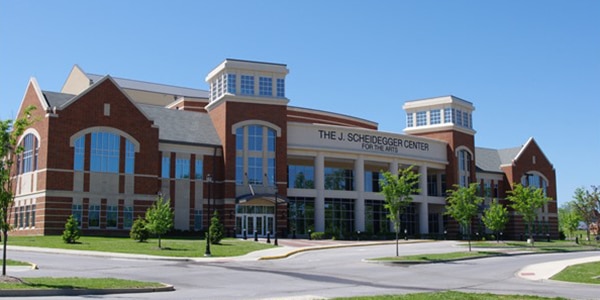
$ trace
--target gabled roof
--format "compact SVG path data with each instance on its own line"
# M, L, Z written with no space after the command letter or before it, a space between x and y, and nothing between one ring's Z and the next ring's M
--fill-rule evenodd
M475 155L476 159L475 163L477 168L482 171L487 172L491 172L502 173L501 165L511 164L520 152L523 146L518 147L505 149L494 149L475 147Z
M179 96L201 98L209 98L209 92L204 90L189 88L175 86L162 84L152 83L141 81L112 77L113 79L121 88L135 90L152 92L170 95ZM105 76L99 75L86 73L87 77L94 82L96 82Z
M219 137L208 114L179 110L169 109L158 106L146 104L137 104L140 109L159 127L159 140L163 142L171 142L175 143L199 145L221 146L221 142Z

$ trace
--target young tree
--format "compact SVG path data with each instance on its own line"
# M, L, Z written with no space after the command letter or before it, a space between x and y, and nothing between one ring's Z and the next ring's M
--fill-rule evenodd
M412 171L413 166L399 171L401 173L397 175L392 174L388 171L382 173L383 177L379 182L381 189L381 193L385 199L385 203L384 207L388 210L387 216L393 223L396 235L396 256L399 256L399 235L401 223L401 215L412 200L411 195L419 193L421 189L417 188L420 174L417 174Z
M558 211L559 223L559 227L563 232L569 236L573 236L581 220L581 218L577 212L574 208L572 202L569 202L564 204L560 207Z
M497 242L499 242L499 232L503 230L508 222L509 218L508 211L506 207L499 203L497 199L494 199L490 205L490 207L484 211L482 219L486 227L491 230L495 233L497 238Z
M529 239L532 246L534 245L533 234L533 224L538 214L538 210L551 199L544 195L543 189L530 186L525 188L522 184L515 184L513 190L508 192L510 195L506 197L512 203L511 207L521 216L528 226Z
M75 219L73 215L70 215L65 224L65 229L63 232L62 238L65 243L72 244L76 242L80 237L80 229L79 229L77 220Z
M459 223L464 229L468 231L468 238L469 252L471 252L471 223L473 218L478 215L479 206L483 201L482 197L477 196L478 192L478 183L473 183L466 187L462 187L454 184L455 189L447 191L448 195L445 215L449 215Z
M587 227L586 231L587 235L587 240L590 241L590 226L594 221L598 212L600 200L600 192L598 186L592 186L591 190L587 190L582 187L576 189L575 194L571 203L572 206L584 222L586 223Z
M215 210L211 219L211 224L209 228L210 234L210 240L212 244L219 244L222 239L223 239L224 235L224 227L222 223L220 223L218 211Z
M29 106L24 111L24 116L13 122L12 120L0 120L0 229L2 232L3 249L2 270L2 276L6 276L6 254L8 234L11 228L8 217L10 213L10 209L14 201L14 197L12 185L12 176L11 171L15 158L23 151L22 147L17 147L18 138L22 135L26 128L30 126L34 121L31 116L32 111L35 110L35 106Z
M161 194L157 199L155 203L146 211L146 228L152 233L157 235L158 239L158 247L162 249L161 240L161 236L165 234L173 227L174 213L170 206L170 202L164 199Z
M132 225L130 232L130 236L131 238L140 242L144 242L148 239L150 234L146 226L147 223L145 219L140 216L137 218Z

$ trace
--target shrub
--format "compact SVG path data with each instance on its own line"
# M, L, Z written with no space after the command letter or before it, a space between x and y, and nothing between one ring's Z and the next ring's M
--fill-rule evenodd
M325 233L323 232L312 232L311 235L311 239L316 240L320 240L324 239L325 235Z
M65 225L65 230L63 231L62 238L65 243L72 244L76 242L80 237L80 230L78 227L78 223L76 219L75 219L73 215L70 215Z
M211 219L211 224L209 228L210 234L210 240L212 244L219 244L220 242L224 237L224 227L222 223L220 223L218 212L215 210L212 218Z
M147 221L140 216L138 216L138 217L134 222L130 231L130 236L131 238L140 242L144 242L145 241L149 238L150 234L149 230L146 227Z

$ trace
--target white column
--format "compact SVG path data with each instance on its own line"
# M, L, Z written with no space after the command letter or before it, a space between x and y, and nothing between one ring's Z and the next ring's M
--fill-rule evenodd
M427 165L421 165L419 168L420 177L419 180L419 186L421 190L422 201L419 206L419 226L421 234L429 234L428 222L428 218L429 212L428 213L427 180Z
M354 170L355 186L357 197L355 200L354 212L355 222L355 229L358 231L365 232L365 201L364 197L365 187L364 183L365 179L364 174L364 159L362 155L358 155L360 156L355 160Z
M319 152L315 158L315 187L316 191L315 208L315 216L314 214L315 222L315 231L323 232L325 229L325 223L324 219L325 215L324 210L324 195L325 191L324 182L325 181L324 174L324 155Z
M398 174L398 170L399 166L398 160L395 159L391 162L390 166L390 170L391 174L396 175Z

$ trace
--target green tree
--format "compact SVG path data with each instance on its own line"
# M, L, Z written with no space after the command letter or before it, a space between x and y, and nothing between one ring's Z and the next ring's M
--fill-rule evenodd
M538 210L551 199L544 195L543 189L534 187L533 186L525 187L521 184L515 184L513 190L508 192L509 194L507 198L511 203L511 207L520 215L526 223L528 228L529 239L532 246L534 245L533 234L533 224L538 214Z
M598 186L592 186L591 190L587 190L582 187L576 189L571 205L583 221L586 223L587 227L586 232L587 236L587 240L590 241L590 224L592 224L597 217L596 217L599 212L600 207L600 192Z
M23 151L22 147L17 146L18 137L22 135L26 128L30 126L34 121L31 114L35 107L30 106L25 109L22 117L13 122L12 120L0 120L0 229L2 232L2 240L4 244L3 250L2 269L2 276L6 276L6 251L7 247L8 233L12 228L8 220L10 212L10 208L14 202L14 197L12 183L12 176L11 172L15 157L16 157Z
M63 231L62 238L65 243L72 244L76 242L80 237L80 229L79 229L77 220L75 219L73 215L70 215L65 224L65 230Z
M494 199L490 205L490 207L484 211L482 219L486 227L494 232L497 238L497 242L499 242L499 234L505 227L509 220L509 216L507 208L499 203L498 199Z
M145 218L147 223L145 227L153 234L157 235L158 239L158 247L162 249L161 240L161 236L165 234L173 227L174 213L170 206L170 202L166 200L161 196L158 196L156 201L146 212L146 216Z
M558 211L559 223L559 228L566 234L571 237L573 236L581 220L581 218L577 212L574 208L572 201L564 204L560 207Z
M388 211L387 217L390 219L394 226L396 236L396 256L399 256L399 237L401 222L401 216L406 208L412 201L413 199L411 195L419 193L421 189L417 188L420 175L412 171L413 165L408 168L404 169L397 175L392 174L388 171L382 173L382 178L379 182L381 189L381 193L385 199L385 204L384 206Z
M220 242L224 237L224 227L222 223L220 221L218 211L215 210L211 219L211 224L209 228L210 234L210 240L212 244L219 244Z
M450 216L458 222L463 229L467 231L468 238L469 252L471 252L471 227L472 219L479 213L479 205L483 202L483 198L478 196L478 183L472 183L467 187L462 187L454 184L455 189L447 191L448 195L447 200L446 210L445 214Z
M145 219L140 216L137 218L132 225L130 232L130 237L135 240L142 242L146 241L149 237L150 233L146 227L147 223Z

